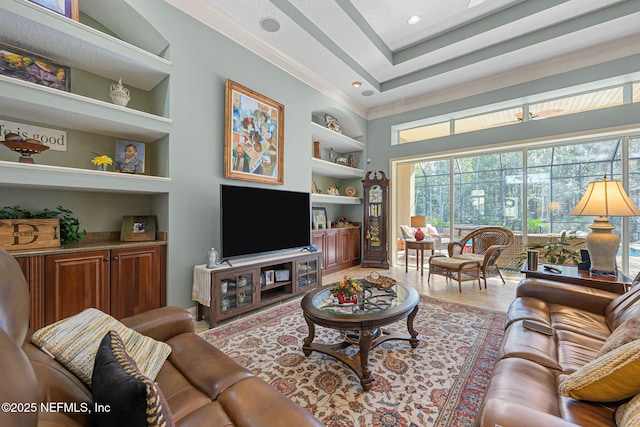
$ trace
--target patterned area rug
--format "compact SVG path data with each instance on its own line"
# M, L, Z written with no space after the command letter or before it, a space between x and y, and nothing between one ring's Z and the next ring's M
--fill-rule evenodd
M373 349L369 356L369 366L376 380L369 392L362 391L358 377L345 365L329 356L314 351L307 359L302 352L302 342L309 332L298 299L275 308L200 334L208 341L268 382L311 413L327 426L443 426L471 426L485 392L503 334L505 314L429 298L422 296L414 327L419 332L420 344L413 350L407 341L389 341ZM335 343L339 341L339 332L317 326L315 342ZM406 321L400 321L384 329L406 332ZM344 351L351 356L358 351L352 346Z

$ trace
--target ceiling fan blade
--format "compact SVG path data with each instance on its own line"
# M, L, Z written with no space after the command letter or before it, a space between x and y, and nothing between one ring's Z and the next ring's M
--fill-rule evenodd
M470 0L468 4L468 8L471 8L481 4L485 2L485 0Z

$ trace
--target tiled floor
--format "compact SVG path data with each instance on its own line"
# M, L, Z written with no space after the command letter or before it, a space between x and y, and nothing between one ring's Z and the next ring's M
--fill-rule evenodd
M431 283L427 283L428 271L426 267L423 277L416 269L414 263L405 274L405 266L393 267L388 270L367 269L359 267L354 267L338 272L323 276L323 285L339 281L345 274L355 278L362 278L375 271L382 275L390 276L399 281L413 286L420 294L439 299L501 311L505 311L514 298L516 285L521 278L520 274L502 272L507 284L502 283L498 276L488 278L487 289L478 289L477 282L463 282L462 292L458 292L458 284L454 281L448 283L443 276L432 276ZM242 315L218 322L219 326L256 313L256 310ZM208 320L196 322L196 331L201 332L208 329Z

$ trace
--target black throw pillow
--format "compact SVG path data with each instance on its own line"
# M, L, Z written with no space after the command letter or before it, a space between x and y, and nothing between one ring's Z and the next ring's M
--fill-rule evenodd
M92 391L94 404L93 413L96 427L174 427L167 402L162 393L154 382L140 372L135 362L127 353L125 346L116 331L110 331L103 337L96 355L92 379Z

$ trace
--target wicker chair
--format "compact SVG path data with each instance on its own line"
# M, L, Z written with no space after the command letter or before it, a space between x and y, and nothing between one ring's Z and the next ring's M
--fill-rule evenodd
M465 280L475 280L475 269L472 262L477 262L480 277L484 280L484 284L486 289L488 271L494 268L504 284L505 280L495 262L503 251L514 243L514 234L508 229L501 227L483 227L473 231L458 241L449 243L447 248L449 257L439 254L429 257L429 281L431 274L437 274L456 279L459 283L459 287L461 292L461 282ZM465 253L464 248L470 245L471 253Z

